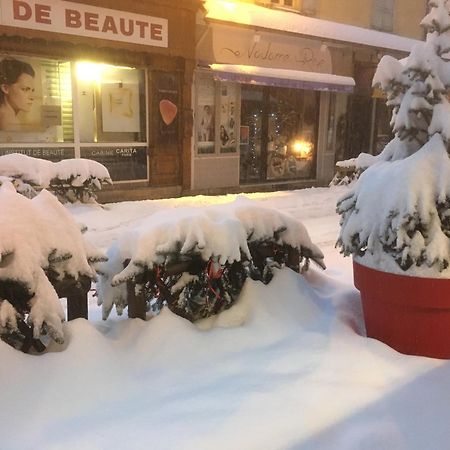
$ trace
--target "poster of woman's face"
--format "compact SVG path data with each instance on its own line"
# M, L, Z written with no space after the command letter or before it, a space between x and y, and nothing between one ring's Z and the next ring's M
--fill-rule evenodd
M40 74L39 70L35 69L31 63L24 59L20 59L12 57L6 57L0 60L0 131L37 131L41 126L41 108L40 110L41 96L38 92L38 86L40 86Z

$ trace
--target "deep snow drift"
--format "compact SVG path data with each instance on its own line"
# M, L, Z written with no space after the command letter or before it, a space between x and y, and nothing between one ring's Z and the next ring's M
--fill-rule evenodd
M113 315L106 321L101 321L101 311L92 297L90 307L90 321L78 320L63 325L67 339L63 347L52 343L49 353L39 356L23 355L0 341L0 372L2 420L0 448L8 450L41 449L308 449L447 449L450 436L447 415L450 411L450 367L449 362L402 355L379 342L365 338L358 293L352 286L351 259L342 257L333 246L339 233L338 216L334 213L336 201L348 188L340 187L251 195L257 202L291 213L304 223L312 239L325 254L326 272L313 268L303 277L287 269L278 272L268 286L247 279L238 304L208 329L200 328L166 310L147 322ZM75 218L89 227L88 238L105 250L128 226L140 224L151 214L162 209L233 201L234 195L114 204L103 208L90 205L72 205L68 208Z

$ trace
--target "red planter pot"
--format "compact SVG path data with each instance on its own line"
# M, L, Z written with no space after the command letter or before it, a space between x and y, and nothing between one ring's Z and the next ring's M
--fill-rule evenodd
M380 271L360 265L353 261L355 287L360 290L367 336L380 340L401 353L446 359L450 359L450 280L404 276Z

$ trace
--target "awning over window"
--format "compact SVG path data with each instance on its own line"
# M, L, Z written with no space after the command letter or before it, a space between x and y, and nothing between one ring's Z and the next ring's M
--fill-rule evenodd
M213 70L215 78L222 81L232 81L247 84L271 86L324 91L343 92L352 93L356 82L350 77L319 73L284 69L269 68L253 66L221 64L211 64L210 67Z

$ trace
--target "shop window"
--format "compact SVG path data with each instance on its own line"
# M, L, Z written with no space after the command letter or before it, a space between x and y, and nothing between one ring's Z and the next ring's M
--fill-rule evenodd
M114 182L144 180L148 179L148 158L146 128L147 114L145 88L145 71L140 69L88 62L77 62L75 67L77 100L77 115L81 157L98 161L107 167Z
M2 56L0 60L0 143L62 143L73 142L74 138L73 125L72 104L71 66L70 62L20 56ZM35 150L34 155L39 156L39 152Z
M330 92L329 95L328 121L326 145L326 153L334 153L335 157L335 162L343 160L346 148L347 126L347 110L349 95L344 93Z
M97 63L72 62L41 58L6 55L0 58L0 154L19 152L31 156L57 161L67 158L81 157L95 160L105 165L110 172L113 181L148 180L148 149L146 125L147 117L145 71L129 67L120 67ZM167 123L169 114L166 103L161 102L161 114ZM73 91L77 97L73 102Z
M145 121L146 117L145 98L145 71L128 67L122 67L86 62L76 62L79 128L80 140L83 143L120 142L146 142L146 132Z
M270 0L270 3L274 5L285 7L291 9L297 6L298 2L298 0Z
M241 107L240 148L240 182L245 183L257 182L264 180L264 159L265 149L267 145L267 140L262 128L266 128L266 118L267 114L264 113L267 94L263 87L256 87L242 86L241 93Z
M309 91L272 88L269 97L268 138L267 151L267 179L307 178L312 176L317 125L318 121L318 100L316 91Z
M226 82L216 81L208 74L199 74L197 82L196 131L197 155L203 155L226 154L236 154L237 152L239 135L238 130L238 111L239 89L237 84Z
M270 87L242 86L241 95L242 100L241 113L240 177L242 183L270 180L304 179L314 177L318 121L319 103L319 94L314 91ZM243 142L242 135L248 136L247 141Z
M372 27L378 30L390 32L393 31L394 1L395 0L374 0L373 6L372 17Z

